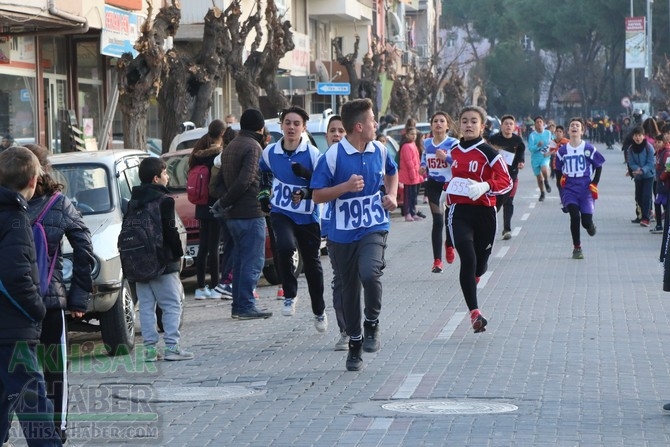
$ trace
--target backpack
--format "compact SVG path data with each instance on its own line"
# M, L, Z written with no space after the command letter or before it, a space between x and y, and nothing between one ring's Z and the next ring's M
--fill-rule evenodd
M206 165L197 165L190 169L187 176L187 181L186 188L188 201L196 205L208 205L209 201L210 168Z
M163 237L162 224L160 216L160 200L154 200L143 205L131 204L124 216L117 244L120 256L121 264L124 275L130 282L145 282L159 277L165 270L166 264L163 260Z
M59 247L57 246L53 256L49 260L48 247L48 242L45 229L42 223L45 216L61 195L60 192L52 195L36 219L31 223L36 255L36 263L38 268L40 285L39 290L42 297L46 294L53 275L54 269Z

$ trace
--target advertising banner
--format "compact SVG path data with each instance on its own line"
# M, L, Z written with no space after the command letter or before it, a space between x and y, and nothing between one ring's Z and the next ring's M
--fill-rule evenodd
M646 37L646 28L645 17L625 17L625 69L645 68L647 59L646 50L647 52Z

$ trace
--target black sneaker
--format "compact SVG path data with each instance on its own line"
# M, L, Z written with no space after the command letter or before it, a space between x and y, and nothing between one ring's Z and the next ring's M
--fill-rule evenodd
M378 321L373 323L366 320L363 326L364 331L363 350L366 352L377 352L380 348L379 332Z
M586 230L589 236L594 236L596 233L596 226L593 224Z
M545 200L545 193L543 192L542 191L539 197L539 201L541 202Z
M426 215L420 211L417 211L416 215L424 219L426 218Z
M640 224L642 220L642 219L638 217L638 218L633 219L632 218L631 223L636 224Z
M670 414L670 403L663 405L663 407L662 407L664 411L665 412Z
M547 193L551 193L551 189L550 185L548 181L546 181L544 182L545 188Z
M478 333L485 332L486 330L487 321L480 313L475 319L471 320L472 328L473 326L474 333Z
M662 234L663 232L663 228L661 226L657 226L649 231L653 234Z
M265 319L270 317L274 314L268 311L262 310L255 308L253 308L247 311L238 313L236 319L242 320L261 319ZM235 316L232 317L235 318Z
M363 368L362 351L362 340L357 340L355 341L350 339L349 344L349 350L346 362L346 367L348 371L359 371Z

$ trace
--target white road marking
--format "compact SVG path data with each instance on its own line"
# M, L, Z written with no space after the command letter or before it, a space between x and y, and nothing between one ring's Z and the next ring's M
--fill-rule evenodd
M409 399L413 394L416 390L420 383L424 375L425 374L409 374L405 379L401 385L398 390L392 397L392 399Z

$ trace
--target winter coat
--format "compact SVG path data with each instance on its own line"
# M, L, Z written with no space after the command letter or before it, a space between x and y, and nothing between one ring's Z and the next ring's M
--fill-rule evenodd
M645 141L639 146L635 144L631 145L627 152L628 154L627 161L630 172L636 171L639 169L643 170L641 174L634 175L634 180L640 180L652 178L655 176L655 156L653 146Z
M134 187L131 193L131 199L129 203L129 209L142 206L147 203L156 200L160 200L160 215L163 232L163 246L162 259L168 261L164 274L179 272L181 267L181 258L183 255L183 249L176 224L175 199L168 195L169 190L164 185L156 184L143 183Z
M399 155L399 171L398 178L399 182L405 185L416 185L422 183L423 179L419 172L420 163L418 150L416 144L413 142L406 142L401 147Z
M57 257L52 278L43 300L47 309L65 309L85 312L92 295L93 285L91 274L94 264L93 250L90 232L83 220L81 214L76 209L68 197L62 195L55 202L42 221L47 238L50 261L58 249ZM63 271L62 240L65 235L72 248L72 277L68 293L63 280ZM44 195L30 199L28 213L31 222L37 218L49 200L51 196Z
M225 210L224 214L226 219L248 219L264 217L258 198L260 187L259 163L262 151L260 142L264 136L247 130L241 130L236 138L231 141L222 153L221 160L221 169L219 173L222 179L220 183L222 193L218 203Z
M27 213L28 205L22 195L6 188L0 187L0 257L0 323L0 344L12 344L18 341L26 341L30 343L38 343L41 330L41 322L47 312L38 290L39 278L31 225Z

